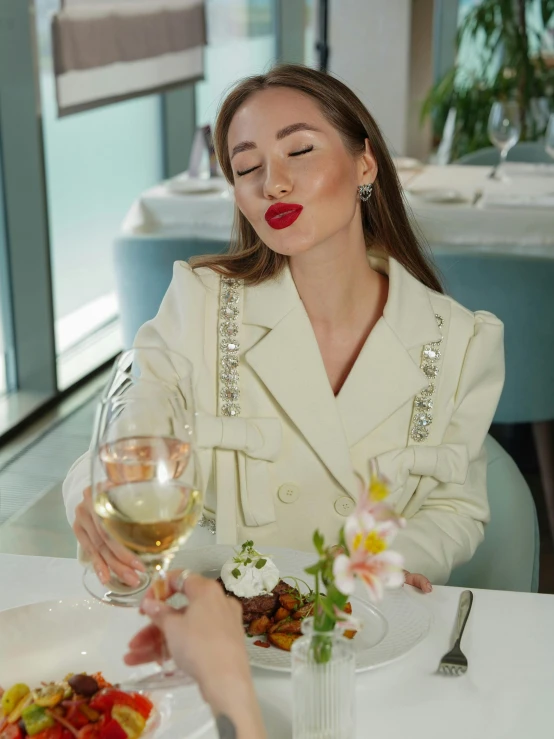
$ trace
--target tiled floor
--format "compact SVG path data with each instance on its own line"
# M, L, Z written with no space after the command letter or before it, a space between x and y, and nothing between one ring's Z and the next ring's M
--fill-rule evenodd
M45 492L32 504L0 526L0 553L30 554L59 557L74 557L76 553L75 539L66 519L60 481L45 486ZM493 433L515 459L526 478L536 502L541 533L541 566L539 591L545 593L554 593L554 549L546 523L544 504L533 447L531 442L529 428L520 427L515 430L493 428ZM0 460L6 462L7 449L0 449ZM21 453L22 444L16 446ZM20 471L24 472L24 463ZM32 440L32 434L27 436Z

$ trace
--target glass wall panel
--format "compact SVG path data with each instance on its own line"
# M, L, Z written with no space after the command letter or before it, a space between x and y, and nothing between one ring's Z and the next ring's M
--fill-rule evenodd
M133 201L144 190L163 178L163 141L160 97L155 95L115 104L59 119L57 115L50 30L51 16L59 8L59 0L36 0L36 13L47 194L53 280L55 325L59 386L63 389L92 370L119 350L120 344L112 262L112 245L120 224Z
M275 8L273 0L207 0L207 19L208 41L205 59L205 80L196 85L196 99L197 125L203 125L209 123L213 125L219 104L226 90L242 77L263 72L271 67L276 58Z

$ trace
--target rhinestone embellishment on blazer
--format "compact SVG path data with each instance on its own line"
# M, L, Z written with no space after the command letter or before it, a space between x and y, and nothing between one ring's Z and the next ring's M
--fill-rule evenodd
M239 287L239 281L231 278L222 277L219 310L219 363L218 368L219 390L219 408L221 415L234 417L240 415L240 389L238 368L240 343L237 338L239 334L240 311L239 302L240 298ZM216 534L216 520L203 514L198 524L214 535Z
M237 338L239 333L239 281L231 278L221 277L221 290L219 326L220 341L219 346L219 395L221 402L220 411L223 416L238 416L240 412L240 391L238 369L239 360L238 355L240 345Z
M435 381L439 372L439 367L438 362L441 357L440 346L442 342L442 338L438 341L423 345L420 368L430 381L427 387L422 390L415 398L410 433L411 438L416 442L421 442L427 439L429 435L429 428L433 419L433 398L435 390ZM435 315L439 329L441 329L444 321L441 316Z

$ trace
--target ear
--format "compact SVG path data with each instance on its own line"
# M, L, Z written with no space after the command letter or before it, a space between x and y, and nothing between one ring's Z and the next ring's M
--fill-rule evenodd
M359 159L358 170L358 180L359 184L364 184L373 183L377 177L378 169L377 163L374 156L368 139L366 137L364 151Z

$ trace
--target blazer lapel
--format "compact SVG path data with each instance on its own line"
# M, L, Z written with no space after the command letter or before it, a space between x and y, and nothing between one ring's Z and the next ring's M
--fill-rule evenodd
M374 268L389 274L389 293L383 316L376 324L366 342L337 398L338 406L350 447L370 433L426 386L429 381L420 368L421 350L423 345L441 338L427 289L392 258L384 259L369 257ZM410 429L406 428L406 441Z
M354 474L348 445L337 403L331 388L312 327L288 269L277 281L270 281L255 288L246 288L243 319L245 323L264 325L271 330L245 353L245 360L261 379L269 392L301 433L339 484L353 497L357 498L357 482Z

